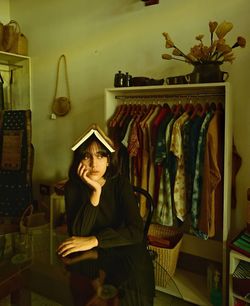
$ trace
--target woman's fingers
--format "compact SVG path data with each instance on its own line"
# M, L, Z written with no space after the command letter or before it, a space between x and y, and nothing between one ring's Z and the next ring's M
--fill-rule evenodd
M89 179L87 175L89 171L86 166L81 163L80 163L77 170L77 173L82 180L88 183L89 183L90 180Z
M78 245L76 245L72 243L70 244L66 244L62 246L57 250L59 251L57 251L60 256L64 256L63 257L75 252L81 251L81 247Z
M81 163L80 163L77 170L78 175L82 178L82 177L84 173L85 170L86 172L86 167Z
M71 236L73 237L69 238L66 240L58 247L57 252L58 254L62 256L66 256L72 253L80 251L85 251L90 249L94 247L92 246L91 241L91 237L83 237Z

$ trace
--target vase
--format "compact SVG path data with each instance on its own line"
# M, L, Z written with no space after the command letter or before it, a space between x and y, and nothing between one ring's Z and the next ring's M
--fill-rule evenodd
M229 76L228 72L221 71L220 68L221 63L217 62L212 62L208 63L196 63L192 65L194 65L194 69L193 70L190 74L186 75L186 79L188 83L204 83L219 82L223 82L227 80Z

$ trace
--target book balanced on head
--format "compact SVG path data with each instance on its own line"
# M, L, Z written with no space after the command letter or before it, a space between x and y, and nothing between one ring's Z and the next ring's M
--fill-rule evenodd
M92 124L77 140L71 149L74 151L82 144L93 135L112 153L115 151L113 143L111 140L102 130L97 124Z

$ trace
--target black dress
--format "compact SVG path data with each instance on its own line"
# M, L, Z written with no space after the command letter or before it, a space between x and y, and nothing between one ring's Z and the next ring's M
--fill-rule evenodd
M66 211L69 235L82 236L96 236L98 240L98 247L107 248L141 243L143 239L143 221L140 215L139 209L130 182L126 177L120 176L108 179L102 188L100 202L98 206L93 206L90 202L90 192L89 187L79 180L69 180L65 187L65 193Z

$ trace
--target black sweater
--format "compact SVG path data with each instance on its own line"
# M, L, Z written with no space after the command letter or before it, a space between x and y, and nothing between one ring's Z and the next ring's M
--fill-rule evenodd
M66 211L69 235L82 236L90 236L94 235L98 240L98 246L102 248L108 248L116 246L130 245L132 244L141 243L143 239L143 221L140 215L139 209L130 182L126 177L121 176L117 176L107 180L102 189L102 191L99 205L95 207L90 202L90 192L89 187L82 182L77 180L69 180L65 187L65 195Z

